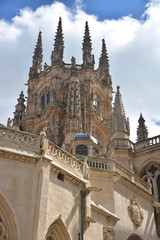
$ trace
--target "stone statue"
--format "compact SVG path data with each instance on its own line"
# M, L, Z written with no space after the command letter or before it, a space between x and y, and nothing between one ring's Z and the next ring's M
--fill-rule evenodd
M43 127L43 129L40 133L41 140L40 143L40 147L43 149L41 150L45 150L46 146L45 144L46 136L47 127Z
M71 60L71 64L72 68L75 68L76 64L76 59L72 56Z
M83 175L86 180L87 178L88 180L89 176L90 169L87 163L87 158L85 158L83 164Z
M7 128L12 128L12 119L8 118L7 123Z

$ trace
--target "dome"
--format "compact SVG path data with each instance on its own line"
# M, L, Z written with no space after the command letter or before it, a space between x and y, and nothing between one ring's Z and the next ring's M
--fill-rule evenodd
M75 139L76 141L83 140L89 140L90 138L90 137L89 133L78 133L77 135L76 133Z

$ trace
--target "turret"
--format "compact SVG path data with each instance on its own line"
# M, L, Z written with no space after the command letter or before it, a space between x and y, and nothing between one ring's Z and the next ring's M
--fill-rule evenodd
M13 122L13 126L21 130L23 130L22 127L22 121L24 117L25 113L25 107L24 103L25 101L23 91L22 91L18 99L17 99L18 101L17 105L15 107L14 117Z
M148 138L148 130L146 126L145 125L145 121L141 113L140 112L140 116L138 122L139 124L137 130L137 142L140 142Z
M103 85L108 86L112 85L112 82L111 77L109 73L109 63L107 51L105 41L103 38L102 43L102 50L101 57L99 59L99 74L101 82Z
M42 50L42 39L41 35L42 33L40 30L38 37L37 43L35 48L32 62L32 67L30 68L29 77L29 78L33 78L38 77L42 70L42 61L43 57Z
M117 93L116 93L114 105L113 110L112 116L111 131L111 140L113 140L115 138L120 138L129 139L130 131L129 124L129 120L130 119L126 118L124 109L120 92L119 90L120 88L121 87L117 86Z
M54 49L52 52L51 57L51 65L56 64L62 65L63 64L63 60L64 46L63 36L62 23L61 17L60 16L55 38Z
M94 55L91 54L92 48L92 46L90 34L88 24L88 23L86 20L85 27L85 31L83 40L83 44L81 45L83 45L82 49L83 53L83 67L92 67L93 69L95 61L94 59Z

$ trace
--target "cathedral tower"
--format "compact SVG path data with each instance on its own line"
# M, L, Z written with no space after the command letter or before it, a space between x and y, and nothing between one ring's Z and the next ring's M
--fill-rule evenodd
M76 58L72 56L71 63L65 63L63 60L64 45L62 24L62 20L60 17L55 37L54 50L52 51L51 58L51 67L46 62L42 70L42 46L41 31L39 34L37 44L35 48L32 65L29 76L28 84L27 110L23 120L23 126L24 130L32 133L39 134L43 127L47 127L47 137L59 146L65 146L67 151L70 147L71 142L75 140L76 135L79 133L85 133L89 134L88 136L93 137L105 152L105 147L108 143L110 139L110 130L112 107L112 83L109 71L109 61L105 41L102 39L102 50L99 62L99 68L94 71L94 57L92 54L92 47L91 38L89 30L88 22L85 23L85 28L82 46L83 58L83 62L81 65L76 63Z

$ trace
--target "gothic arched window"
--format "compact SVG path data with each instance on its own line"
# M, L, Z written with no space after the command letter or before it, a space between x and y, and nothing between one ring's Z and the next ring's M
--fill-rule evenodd
M92 148L92 157L98 157L99 156L99 152L97 148L93 147Z
M88 154L88 147L85 145L78 145L76 148L76 154L83 155L87 156Z
M152 163L148 165L145 169L142 174L142 179L147 182L151 183L152 187L152 194L156 196L159 200L160 202L160 165L156 163Z
M47 94L47 102L46 100L47 104L50 102L50 91L48 91Z
M45 94L43 94L41 98L41 108L44 109L45 107Z

